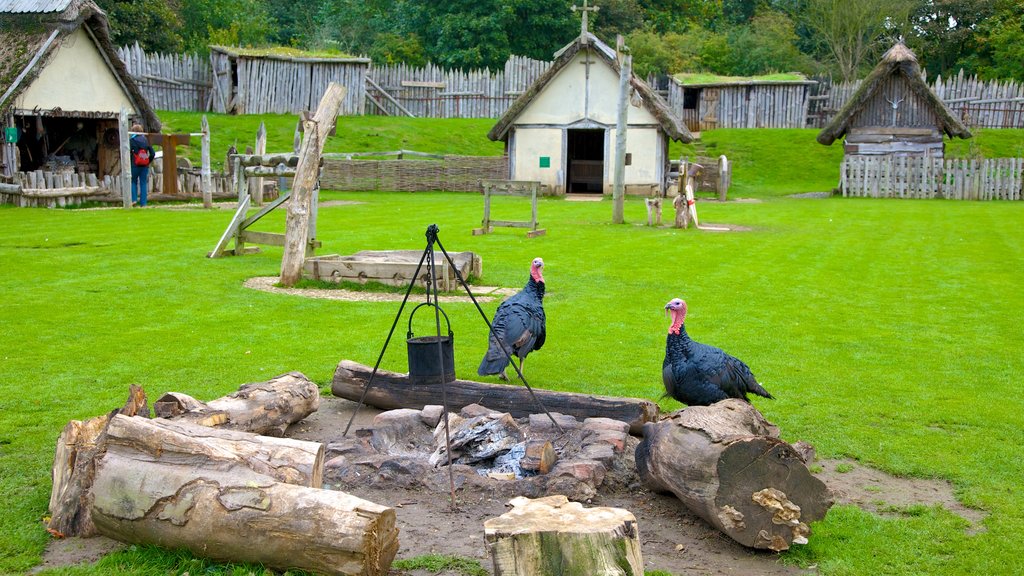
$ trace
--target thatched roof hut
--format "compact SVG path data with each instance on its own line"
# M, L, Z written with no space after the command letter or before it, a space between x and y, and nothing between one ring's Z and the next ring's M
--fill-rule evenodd
M0 146L1 173L9 177L18 172L35 171L90 173L99 177L120 172L118 122L120 110L126 110L131 121L138 122L149 131L159 131L161 123L119 58L111 41L105 13L92 0L0 0L0 120L5 138Z
M780 73L748 77L724 76L702 73L681 73L671 76L668 87L668 102L674 112L682 118L688 128L695 131L720 128L805 128L810 92L810 87L818 83L798 73Z
M925 81L916 56L902 42L898 42L885 53L878 64L861 83L858 89L817 137L819 143L828 145L845 136L845 149L848 154L874 155L885 154L941 156L943 135L950 137L970 138L972 134L932 91Z
M149 131L159 130L160 122L118 56L115 47L111 42L106 14L91 0L0 0L0 114L14 107L26 109L31 102L18 103L19 95L24 93L43 72L59 52L62 45L77 41L76 33L83 31L99 51L107 70L82 70L87 75L112 75L124 92L138 118ZM100 112L100 110L80 110L80 112ZM72 112L70 108L61 108L66 112ZM69 86L74 79L68 78Z
M522 94L516 100L488 133L488 138L494 141L507 139L508 133L516 119L569 63L573 62L580 51L589 47L594 49L590 51L618 75L620 69L616 56L615 50L605 44L589 31L555 53L555 58L548 70L543 74ZM631 78L631 85L641 99L643 107L657 119L667 136L674 140L688 143L695 139L667 104L646 82L634 75ZM585 35L587 41L581 41Z
M554 192L599 192L610 193L614 135L616 126L620 68L615 51L589 32L583 32L576 39L555 53L552 65L506 111L488 133L488 139L505 141L509 157L511 179L539 181ZM625 183L627 192L648 194L653 187L663 190L669 171L668 144L670 139L687 143L693 140L693 136L660 96L645 82L634 75L629 79L633 93L628 111Z

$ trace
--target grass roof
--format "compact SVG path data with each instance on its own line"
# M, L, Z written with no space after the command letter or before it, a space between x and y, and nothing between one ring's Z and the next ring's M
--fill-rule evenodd
M257 48L247 47L234 47L215 45L210 45L211 49L237 56L277 58L282 59L314 59L347 60L359 59L360 60L369 60L335 50L320 50L312 51L283 46L261 47Z
M673 76L675 80L684 85L704 85L785 82L803 82L808 80L802 73L777 73L754 76L726 76L707 73L697 72L695 73L680 73Z

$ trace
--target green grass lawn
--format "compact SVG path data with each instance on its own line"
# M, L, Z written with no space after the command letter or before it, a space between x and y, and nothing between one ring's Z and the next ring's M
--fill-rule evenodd
M828 575L921 574L1020 574L1024 564L1013 543L1024 529L1020 482L1024 475L1022 411L1024 285L1024 203L841 199L699 204L702 221L746 225L748 232L720 233L643 227L644 203L632 198L626 204L627 225L611 225L611 202L583 203L545 198L538 212L548 235L529 240L513 229L472 237L483 210L478 194L330 193L326 195L362 203L321 208L318 229L324 253L348 253L365 249L423 249L425 226L436 221L448 251L473 250L484 256L484 282L517 287L525 283L530 258L545 257L549 335L545 348L531 357L531 385L550 389L655 398L662 393L660 374L667 324L662 305L681 295L690 303L688 330L695 339L723 347L746 361L777 399L755 401L788 441L809 440L823 457L847 457L898 475L950 480L962 502L990 513L980 533L968 535L960 518L941 509L911 508L901 518L881 518L852 507L836 507L815 528L809 544L781 557ZM51 210L2 208L0 212L0 323L5 343L0 363L0 573L23 572L37 564L49 537L44 528L54 443L66 421L99 415L123 404L130 383L142 384L152 398L176 390L207 400L289 370L300 370L327 388L335 365L343 357L372 365L397 309L395 304L313 300L246 290L241 283L251 276L278 274L281 251L214 260L204 258L232 216L228 210ZM97 566L51 572L63 574L175 574L216 570L185 555L137 549L108 556ZM446 308L457 336L456 373L471 376L486 347L486 331L471 304L448 304ZM383 367L405 370L404 347L392 345ZM495 204L502 217L519 218L523 204ZM258 226L264 231L283 230L280 210Z

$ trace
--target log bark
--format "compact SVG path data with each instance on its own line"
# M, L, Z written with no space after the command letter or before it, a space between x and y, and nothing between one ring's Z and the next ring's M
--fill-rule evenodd
M238 391L227 396L203 403L188 395L180 393L167 393L154 402L154 412L160 418L186 421L206 426L219 427L271 436L282 436L288 426L303 419L319 408L319 387L299 372L290 372L263 382L244 384Z
M660 492L672 492L690 510L724 533L745 546L776 551L786 550L793 544L807 543L811 523L823 518L833 503L831 494L825 484L811 474L795 449L778 437L778 429L765 420L753 406L740 400L730 399L708 406L689 407L662 421L645 425L643 441L636 448L636 464L642 480L648 488Z
M499 517L485 521L485 543L492 559L495 576L560 576L564 574L578 574L592 576L640 576L644 574L638 527L634 515L627 510L612 508L584 508L579 502L570 502L565 496L557 495L533 500L519 496L512 500L513 509Z
M318 105L314 118L303 124L307 138L303 144L293 183L291 199L288 206L286 221L286 237L282 260L280 282L286 286L292 286L300 279L309 239L311 200L319 175L320 160L326 139L334 124L342 101L347 91L345 87L332 82L328 86Z
M96 461L95 480L89 497L89 512L99 533L124 542L188 549L198 555L222 561L259 563L280 570L297 568L325 574L374 576L387 574L398 547L394 510L341 492L282 483L244 466L192 466L173 457L161 459L131 443L110 442L104 455Z
M54 463L51 471L52 487L49 506L50 520L47 528L56 536L86 536L94 534L94 527L84 500L93 482L95 457L104 449L107 428L113 417L119 414L130 416L150 413L144 389L136 385L130 385L128 398L123 408L84 421L72 420L65 427L57 440Z
M605 417L629 423L632 433L639 433L645 423L657 421L658 405L646 400L549 391L534 388L535 395L548 411L569 415L581 420L592 417ZM470 404L480 404L498 412L507 412L516 419L543 412L524 386L502 385L463 380L456 380L446 384L447 409L455 413ZM379 409L388 410L401 408L420 409L427 405L442 405L441 386L433 384L411 384L406 374L378 370L372 386L366 393L365 403ZM332 393L337 396L355 401L359 400L372 372L372 368L352 361L344 360L339 363L333 378Z
M322 487L324 452L323 443L264 436L251 433L208 427L187 422L117 415L109 423L106 433L106 449L134 454L136 458L147 460L165 468L168 474L186 476L200 469L214 469L224 473L241 474L240 470L257 472L278 482L316 488Z

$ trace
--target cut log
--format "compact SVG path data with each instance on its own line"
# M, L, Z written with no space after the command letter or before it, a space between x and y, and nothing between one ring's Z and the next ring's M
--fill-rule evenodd
M697 406L686 408L659 422L645 425L643 441L636 448L636 462L641 478L647 487L655 491L673 493L690 510L724 533L745 546L776 551L786 550L793 544L806 543L810 524L823 518L833 503L832 495L823 482L811 475L798 452L778 437L778 431L751 405L738 399L729 399L710 406Z
M557 462L557 455L550 441L542 440L531 440L526 443L524 456L520 461L520 467L524 470L538 473L543 475L549 473Z
M627 422L632 433L639 433L644 424L658 419L658 405L648 400L549 391L534 388L535 395L548 411L569 415L582 420L592 417L604 417ZM470 404L479 403L497 412L506 412L515 418L527 417L532 414L543 412L524 386L502 385L463 380L456 380L445 385L448 410L455 412ZM405 374L378 369L371 388L366 393L364 403L383 410L402 408L421 409L427 405L442 404L441 386L434 384L412 384ZM344 360L339 363L333 378L332 393L336 396L355 401L359 400L372 372L372 368L352 361Z
M514 509L498 517L485 521L485 543L492 559L495 576L560 576L564 574L578 574L592 576L640 576L644 574L638 527L634 515L627 510L607 507L585 508L579 502L570 502L565 496L557 495L533 500L520 496L510 501Z
M136 454L136 458L149 460L158 465L167 467L168 473L186 476L200 469L213 469L225 473L235 473L240 469L251 470L283 483L318 488L322 486L324 451L322 443L292 439L268 437L246 432L207 427L187 422L161 419L151 419L118 415L110 421L106 434L106 449ZM183 470L180 474L171 470Z
M145 393L140 386L130 385L128 398L124 407L107 414L84 421L72 420L65 427L58 438L52 470L52 487L49 505L50 520L47 527L57 536L87 536L95 533L84 499L93 482L95 457L102 452L107 428L114 415L134 416L140 414L149 415L149 409Z
M278 570L300 569L335 575L386 575L398 547L394 510L344 493L276 482L269 477L243 467L225 468L170 465L128 445L110 443L105 454L96 461L96 474L89 502L90 514L99 533L124 542L187 549L200 556L222 561L259 563Z
M154 403L154 411L158 417L191 422L207 426L213 426L271 436L282 436L288 426L303 419L319 408L319 387L299 372L289 372L265 382L245 384L238 391L227 396L204 403L182 393L166 393Z

